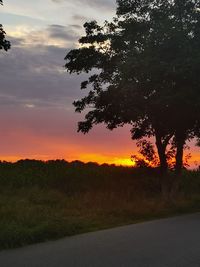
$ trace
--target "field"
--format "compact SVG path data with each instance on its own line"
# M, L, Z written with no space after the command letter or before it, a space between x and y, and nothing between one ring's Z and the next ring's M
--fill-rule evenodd
M157 170L149 169L137 169L125 167L119 167L104 165L100 166L94 163L85 164L78 162L68 163L64 161L52 161L46 162L25 160L14 163L0 162L0 249L4 249L16 247L38 242L55 239L66 236L132 223L184 213L191 212L195 212L200 210L200 171L184 171L182 179L181 191L174 203L170 205L163 201L160 192L160 181Z

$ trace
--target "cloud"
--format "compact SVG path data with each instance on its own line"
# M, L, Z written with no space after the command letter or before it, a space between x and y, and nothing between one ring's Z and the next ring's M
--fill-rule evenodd
M26 105L28 103L32 104L38 108L47 108L52 107L60 109L73 109L72 102L77 98L80 93L79 88L80 83L80 79L74 79L74 77L68 77L68 75L64 73L61 63L59 67L59 60L55 66L51 61L43 63L44 64L40 65L38 57L30 64L31 59L33 56L27 58L27 61L22 64L20 64L19 58L14 59L15 62L10 62L4 65L5 67L10 69L7 71L1 72L0 79L1 79L0 102L0 106L10 106L17 107ZM46 56L42 56L41 59L46 60ZM60 72L57 70L59 68Z
M73 24L69 25L69 26L75 29L79 30L83 29L81 28L83 27L77 24Z
M76 75L70 75L65 72L64 65L65 63L64 58L69 51L74 48L80 35L78 34L79 28L77 25L70 25L66 26L57 24L53 24L39 30L27 28L16 27L8 38L12 44L12 49L7 53L1 53L0 58L3 63L0 67L0 77L1 81L0 96L0 106L19 107L32 108L47 108L52 107L60 109L73 109L72 103L76 99L82 96L84 94L80 90L80 84L82 80L85 80L85 76L81 75L77 77Z
M83 22L91 20L91 18L88 18L88 17L77 14L74 14L72 18L76 21Z
M11 42L13 47L17 46L21 46L21 45L24 41L24 39L19 37L14 37L10 36L8 37L10 42Z
M71 25L65 26L63 25L53 24L47 26L40 29L31 28L30 26L25 27L23 26L17 26L11 31L9 31L8 37L12 39L12 44L15 46L23 46L30 47L38 45L49 46L54 46L61 47L65 48L74 46L74 45L78 40L81 35L80 30L81 27L79 27L76 25Z
M47 29L48 34L50 38L64 40L73 41L78 40L79 36L78 35L74 30L74 25L68 26L68 27L60 25L58 25L54 24L56 25L50 25ZM81 29L77 27L76 27L76 29Z
M99 8L104 9L109 11L111 9L112 11L115 7L115 2L117 1L113 0L75 0L71 1L72 3L82 5L82 6L84 5L94 8ZM59 3L65 2L69 2L69 0L52 0L52 2Z
M45 24L44 20L36 18L29 16L22 15L10 13L4 11L4 13L1 13L1 21L6 25L14 25L12 24L19 25L30 25L34 26L37 25L41 27L42 25L46 25Z
M52 0L52 2L57 3L59 3L63 1L64 0Z
M27 105L34 105L34 108L47 108L52 107L60 109L73 109L72 102L82 94L80 90L80 83L84 78L81 76L70 75L66 73L63 67L65 63L64 58L69 51L73 48L73 44L70 34L75 34L72 30L66 35L66 27L59 25L50 25L43 33L42 31L31 33L22 37L9 37L12 43L12 49L7 53L1 53L0 58L2 63L0 67L0 77L1 81L0 96L0 106L27 107ZM63 41L62 45L52 45L52 43L60 44L60 40ZM43 36L47 36L46 40Z

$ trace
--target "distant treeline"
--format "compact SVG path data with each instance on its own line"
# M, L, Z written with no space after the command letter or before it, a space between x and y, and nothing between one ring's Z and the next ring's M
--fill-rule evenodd
M44 162L45 161L31 160L21 160L15 163L0 162L0 189L5 187L20 188L32 187L34 186L42 188L54 188L68 194L74 194L82 192L87 192L94 191L122 193L128 192L134 194L138 193L138 192L150 195L159 194L161 189L161 183L159 174L157 169L147 168L134 168L119 166L105 164L101 165L92 162L88 163L84 163L79 161L75 161L70 163L64 160L52 160ZM200 171L186 171L185 169L182 179L182 191L188 193L200 192ZM173 173L170 178L173 179Z

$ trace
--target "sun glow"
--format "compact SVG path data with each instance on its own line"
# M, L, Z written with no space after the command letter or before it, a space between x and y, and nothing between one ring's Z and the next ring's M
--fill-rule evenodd
M135 166L136 163L129 158L119 158L115 160L114 159L113 164L117 165L128 166L132 167Z
M132 158L124 157L117 157L109 155L109 156L104 155L90 154L86 154L84 155L80 155L79 159L84 162L89 162L89 161L93 162L97 162L99 164L105 164L103 163L110 164L114 164L118 166L127 166L131 167L135 166L136 163L135 162L130 159Z

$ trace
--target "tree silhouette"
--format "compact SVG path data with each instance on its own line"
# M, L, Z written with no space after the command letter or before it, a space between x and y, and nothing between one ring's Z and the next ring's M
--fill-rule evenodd
M139 140L146 138L155 137L158 154L162 173L166 173L168 166L167 160L168 152L168 145L175 149L175 169L178 176L181 172L183 165L183 153L186 142L196 135L200 119L200 74L200 11L200 0L194 0L117 0L117 15L110 23L106 21L102 27L95 21L84 24L86 35L79 40L81 47L70 51L65 58L67 72L80 74L82 72L91 73L89 79L81 84L81 89L90 88L88 95L74 103L77 112L87 111L84 121L79 123L78 130L86 134L95 124L104 123L110 130L128 124L132 124L132 139Z
M6 40L5 37L6 34L3 28L2 24L0 24L0 50L4 49L6 52L9 48L10 49L11 46L9 41ZM0 5L3 5L3 1L1 0L0 1Z

